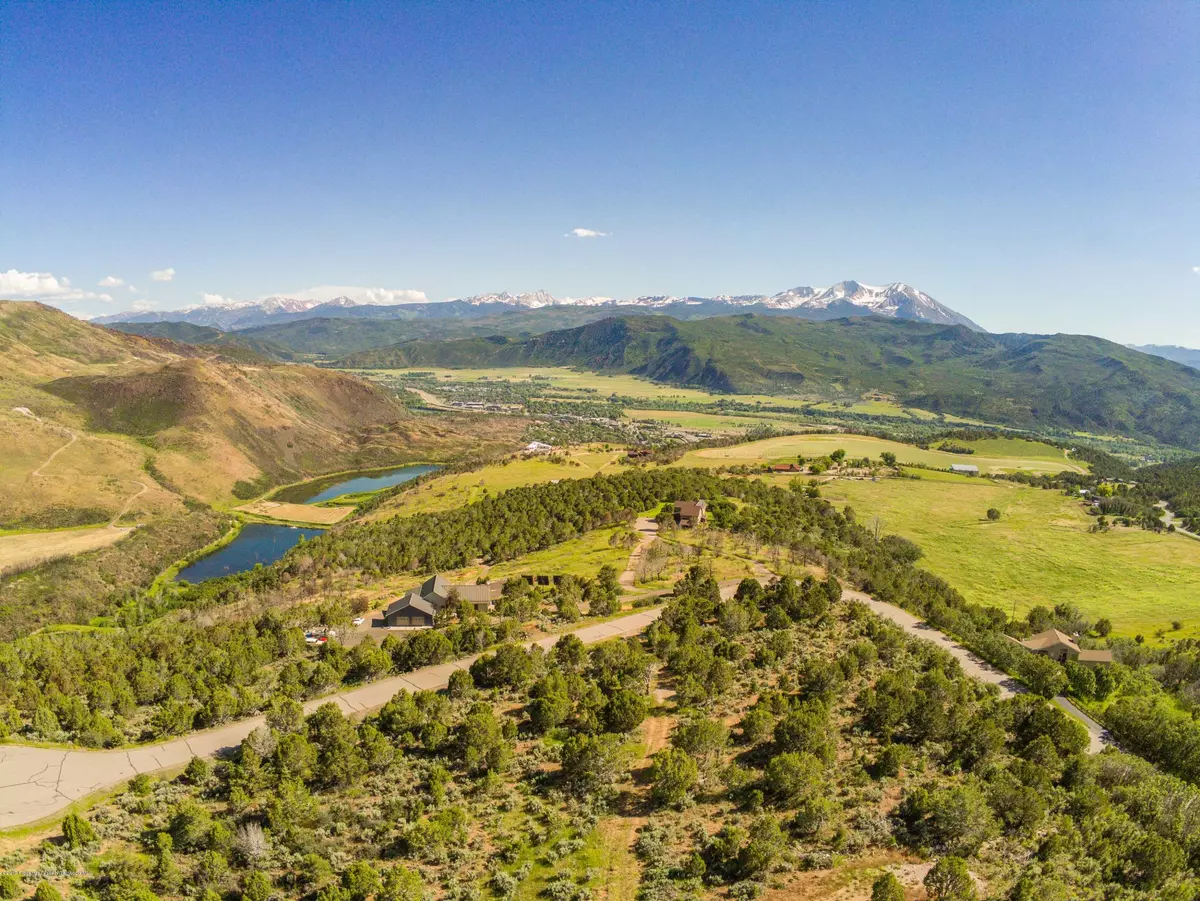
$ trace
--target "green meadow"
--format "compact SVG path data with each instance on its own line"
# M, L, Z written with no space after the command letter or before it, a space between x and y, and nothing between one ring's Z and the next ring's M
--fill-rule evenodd
M892 479L877 482L840 480L823 485L822 494L835 503L852 505L861 523L879 517L884 532L899 534L916 542L924 552L923 565L946 579L970 601L992 604L1019 615L1035 605L1075 604L1092 617L1110 617L1118 635L1142 634L1151 642L1160 628L1172 637L1200 637L1200 542L1181 535L1157 534L1137 528L1118 528L1106 533L1089 533L1094 518L1086 514L1081 504L1059 493L983 479L970 479L922 471L920 480ZM990 523L985 513L991 506L1001 511L1001 520ZM1169 631L1176 619L1185 625L1181 632Z
M1063 450L1046 444L1015 439L979 442L981 446L975 454L965 455L919 448L913 445L865 436L840 434L805 434L779 437L727 447L699 449L686 453L678 465L703 467L794 462L799 454L809 458L826 455L839 448L845 450L850 459L866 457L877 460L885 450L894 453L900 463L947 469L953 464L977 465L981 472L1009 472L1056 473L1066 470L1083 471L1084 467L1069 460Z

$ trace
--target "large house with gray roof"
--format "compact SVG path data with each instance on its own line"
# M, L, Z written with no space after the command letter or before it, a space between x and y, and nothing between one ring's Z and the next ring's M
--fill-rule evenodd
M458 601L466 601L478 611L485 612L493 609L495 597L502 583L486 584L451 585L438 573L425 580L419 588L409 592L386 608L383 615L384 625L388 627L411 627L424 628L433 626L437 612L443 609L456 597Z

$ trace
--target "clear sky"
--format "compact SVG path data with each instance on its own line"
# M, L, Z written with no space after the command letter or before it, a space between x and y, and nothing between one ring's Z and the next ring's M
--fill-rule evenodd
M547 290L558 296L759 293L846 280L911 283L993 331L1090 332L1117 340L1200 345L1200 3L518 3L3 3L0 12L0 296L39 297L81 314L300 293L347 287L360 296L443 299L491 291Z

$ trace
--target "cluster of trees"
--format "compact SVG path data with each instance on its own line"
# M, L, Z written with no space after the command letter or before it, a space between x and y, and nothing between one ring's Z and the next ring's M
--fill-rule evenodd
M733 600L721 603L702 573L693 573L676 588L675 597L646 637L678 687L691 678L694 662L709 653L734 661L736 689L702 699L684 699L683 718L651 769L651 799L664 811L725 795L735 804L728 821L689 853L664 866L660 826L646 832L638 843L651 881L684 891L689 883L732 884L736 896L786 862L859 843L858 826L875 821L861 806L861 782L899 785L901 798L886 826L890 839L939 860L925 885L932 898L974 898L968 867L981 867L1009 889L997 896L1012 899L1106 897L1193 899L1200 887L1193 869L1200 843L1189 805L1200 800L1200 791L1127 754L1087 757L1088 738L1082 726L1036 695L1004 699L962 673L956 661L932 645L908 637L854 603L788 604L781 580L761 591L745 582ZM733 603L751 617L732 652L725 607ZM746 685L754 692L732 736L721 720L738 707ZM877 898L904 897L883 892L896 881L883 878ZM824 594L819 583L808 583L808 595Z
M153 901L154 897L186 895L215 901L234 892L246 901L315 895L321 901L416 901L428 897L430 868L460 864L474 825L494 814L498 802L506 811L522 807L521 791L590 802L602 798L628 770L628 734L640 725L652 704L646 693L652 659L638 640L616 640L589 648L568 634L549 651L507 643L454 675L446 692L399 692L379 711L356 723L329 702L306 717L297 701L277 696L269 706L265 725L253 731L230 757L214 764L196 757L171 784L139 775L116 803L136 818L100 813L95 824L72 814L63 824L64 845L44 845L43 862L72 848L77 866L99 850L98 839L120 839L137 853L110 851L83 878L90 895L105 901ZM528 842L539 844L535 819L556 823L560 817L531 795L531 836L515 844L499 831L493 837L506 851L477 857L474 881L489 879L494 888L515 887L524 875L508 866ZM540 768L544 752L515 757L522 737L561 762L553 774ZM382 802L366 806L354 800L377 795Z
M343 685L354 685L467 656L520 635L520 625L551 603L562 621L579 620L581 603L587 603L589 615L610 615L619 605L620 589L615 568L605 565L592 580L574 576L548 590L518 579L508 581L497 608L500 619L478 612L468 603L447 607L441 629L389 635L378 645L368 638L349 649L332 639L315 647L305 642L302 624L318 621L333 627L349 620L349 611L332 602L290 609L285 616L270 611L253 621L230 620L211 624L162 620L121 633L54 633L0 645L0 738L15 734L47 741L70 740L89 747L112 747L130 740L150 740L214 726L264 711L275 697L302 700L320 696Z

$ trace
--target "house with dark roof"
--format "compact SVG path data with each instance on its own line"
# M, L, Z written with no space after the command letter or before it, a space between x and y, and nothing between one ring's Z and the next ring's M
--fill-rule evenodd
M407 627L428 628L433 626L436 613L436 608L429 602L420 596L415 590L394 602L385 609L383 616L384 624L388 627Z
M425 581L418 590L418 595L439 609L447 603L451 586L440 574L435 574Z
M680 528L689 528L697 526L705 521L707 503L703 500L695 501L677 501L674 505L674 521Z

